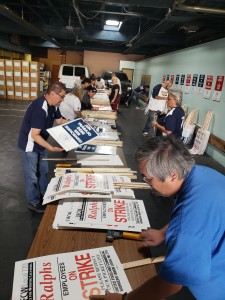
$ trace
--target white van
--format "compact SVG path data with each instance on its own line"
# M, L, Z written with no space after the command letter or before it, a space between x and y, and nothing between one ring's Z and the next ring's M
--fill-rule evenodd
M65 84L67 89L69 89L73 88L75 84L80 84L81 82L80 77L82 76L89 77L88 67L81 65L63 64L60 67L58 77L60 82L64 83Z

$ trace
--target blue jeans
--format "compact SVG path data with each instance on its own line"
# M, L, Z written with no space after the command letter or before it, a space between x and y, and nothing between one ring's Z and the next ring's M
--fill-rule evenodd
M47 152L46 150L40 153L34 152L25 152L21 150L20 151L22 157L22 161L24 174L25 187L25 191L27 202L31 204L36 205L41 201L46 191L48 184L48 162L41 159L47 157Z
M152 111L150 110L149 109L148 114L147 120L145 126L143 130L143 132L149 132L151 128L151 132L152 136L155 136L155 126L154 128L151 124L153 120L156 120L157 114L156 116L156 111Z
M135 100L137 107L139 103L139 98L138 93L134 90L133 90L127 101L127 102L129 105L133 97L135 97Z

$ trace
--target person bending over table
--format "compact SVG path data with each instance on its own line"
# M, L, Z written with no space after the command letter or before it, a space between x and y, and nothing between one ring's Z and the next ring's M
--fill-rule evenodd
M145 247L160 245L165 239L166 247L165 259L161 266L159 274L148 280L141 286L126 294L122 298L121 294L115 293L98 296L90 296L90 300L98 299L111 300L151 300L163 299L177 293L185 285L197 300L225 300L225 294L225 216L225 203L224 198L225 176L210 168L203 166L195 165L194 159L184 144L170 134L164 137L155 137L147 140L137 150L135 156L144 180L155 190L165 197L174 196L175 203L169 223L160 230L149 229L140 233Z
M48 162L42 159L47 157L47 151L58 152L62 152L64 149L60 147L54 147L47 142L49 135L47 129L52 127L55 120L58 126L69 121L64 119L63 119L58 108L60 103L63 101L66 92L66 88L64 84L60 82L57 82L50 85L47 90L46 94L31 102L27 109L21 127L18 140L18 145L22 157L25 185L25 193L28 204L28 208L42 214L45 208L42 204L43 197L46 191L48 183Z

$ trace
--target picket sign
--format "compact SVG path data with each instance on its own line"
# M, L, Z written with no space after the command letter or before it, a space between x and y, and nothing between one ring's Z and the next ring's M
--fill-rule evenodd
M197 133L196 136L193 147L189 150L191 154L196 155L196 154L201 155L203 155L207 146L210 134L210 131L206 130L203 130L199 128Z
M213 111L209 111L207 114L204 122L202 128L199 128L197 133L196 136L193 147L189 150L191 154L194 154L203 155L206 149L210 135L210 131L208 129L210 125L213 113L211 112Z
M188 145L192 140L192 139L196 125L195 123L197 119L198 114L198 110L199 109L195 108L191 110L191 111L188 115L184 123L184 125L182 135L182 140L184 144Z

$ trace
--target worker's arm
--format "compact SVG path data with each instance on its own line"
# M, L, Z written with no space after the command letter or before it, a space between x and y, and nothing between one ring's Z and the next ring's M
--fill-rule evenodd
M158 230L154 229L150 228L152 229L145 230L140 233L140 236L143 242L143 246L145 247L156 246L160 244L164 241L166 237L166 232L168 227L168 223L167 225L163 227L164 228Z
M156 276L146 281L144 284L127 294L125 299L128 300L161 300L165 298L175 294L181 290L182 286L176 284L172 284L163 280L158 276ZM100 299L105 300L121 300L121 294L115 293L111 294L107 292L107 294L106 295L98 296L90 296L89 299L92 300Z
M167 97L159 96L155 96L154 98L158 100L167 100Z
M41 130L42 129L32 128L31 131L31 138L38 144L48 150L54 152L60 152L64 150L64 149L59 147L55 147L51 146L48 142L44 140L40 134Z
M77 116L78 117L84 119L84 116L83 116L81 111L75 111L75 113Z
M70 121L66 119L65 119L61 117L62 118L56 119L55 120L57 125L61 125L66 123Z
M172 132L173 131L166 130L166 128L158 123L159 122L153 121L152 122L152 126L157 128L158 129L162 132L166 134L166 135L170 135Z

